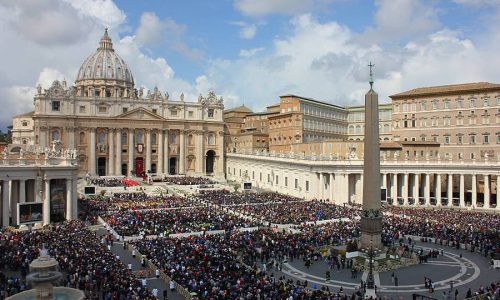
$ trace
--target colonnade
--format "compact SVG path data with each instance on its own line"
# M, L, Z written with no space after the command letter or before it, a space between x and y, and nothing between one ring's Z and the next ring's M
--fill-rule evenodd
M55 193L60 193L56 196L63 196L65 201L64 216L66 220L70 220L76 218L78 214L77 209L77 182L76 178L67 178L63 179L53 178L45 178L39 176L32 178L28 177L21 179L0 180L1 206L0 223L1 227L17 226L21 223L18 217L18 204L28 203L42 203L43 225L50 224L52 211L51 204L51 197L55 197ZM64 189L62 190L60 185L56 192L51 190L51 183L56 181L64 182ZM63 190L65 194L60 194Z

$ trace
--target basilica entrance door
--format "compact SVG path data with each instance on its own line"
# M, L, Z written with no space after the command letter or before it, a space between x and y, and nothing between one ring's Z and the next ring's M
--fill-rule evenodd
M177 158L173 157L172 156L169 160L169 174L173 175L177 174L176 173L177 165L176 167L177 162Z
M104 157L99 157L97 163L97 172L99 176L105 176L106 174L106 158Z
M143 175L144 169L144 162L142 157L139 157L135 159L135 172L136 176L141 177Z

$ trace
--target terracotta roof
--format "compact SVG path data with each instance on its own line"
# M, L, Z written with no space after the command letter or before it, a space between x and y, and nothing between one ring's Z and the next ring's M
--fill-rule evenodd
M500 84L496 84L487 82L477 82L475 83L469 83L448 85L428 87L423 87L414 89L400 93L390 96L390 98L403 98L411 96L419 96L437 94L450 94L471 91L476 91L489 90L493 89L496 90L500 90Z
M242 105L240 106L226 110L225 109L224 113L236 111L237 112L245 112L252 113L253 111L244 105Z

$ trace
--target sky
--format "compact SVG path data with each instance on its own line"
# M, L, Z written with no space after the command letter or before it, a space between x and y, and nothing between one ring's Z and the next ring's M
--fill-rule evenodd
M369 61L374 63L374 87L382 103L390 101L390 95L418 87L459 83L484 81L500 83L500 75L500 0L209 0L0 0L0 111L0 130L10 125L14 115L33 110L33 98L38 84L47 89L54 80L65 80L72 85L82 61L96 50L104 28L108 28L116 51L131 68L137 88L153 89L156 85L163 93L167 92L175 99L184 92L187 101L196 101L198 95L212 90L224 99L225 109L243 104L255 111L261 111L279 100L279 95L294 94L340 105L358 105L363 103L363 96L368 88Z

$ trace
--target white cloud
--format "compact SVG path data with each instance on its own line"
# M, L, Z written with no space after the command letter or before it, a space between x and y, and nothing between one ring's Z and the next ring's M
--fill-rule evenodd
M264 52L248 50L236 60L212 60L206 76L225 89L224 94L240 95L232 100L235 105L239 105L243 100L255 110L260 110L273 103L278 102L280 95L291 93L341 105L358 105L363 103L363 96L368 89L368 69L367 65L370 60L375 63L375 89L379 93L381 102L391 101L387 96L409 89L424 86L480 81L495 81L499 74L496 66L500 65L500 57L494 53L500 53L500 34L494 32L479 42L463 37L459 32L447 29L433 30L429 28L415 29L419 38L412 39L401 47L394 47L383 42L367 44L348 28L335 22L321 22L309 15L300 15L291 21L291 33L287 36L274 40L273 45ZM403 41L408 38L397 33L393 39ZM415 19L413 15L408 15L411 20Z
M257 29L256 25L252 25L254 24L243 27L240 31L240 37L244 39L252 39L255 37L257 30Z
M261 47L259 48L245 49L241 49L238 56L246 58L251 57L264 50L265 49Z
M200 59L203 54L200 49L189 47L184 40L184 34L186 30L186 26L175 22L174 20L168 19L162 20L153 12L146 12L141 15L139 27L137 29L135 35L135 39L138 44L146 47L151 46L153 47L165 45L190 59Z
M453 1L459 4L461 4L475 6L494 5L500 5L500 0L455 0Z
M296 14L308 12L313 9L320 7L327 3L331 2L331 0L235 0L234 4L235 8L241 12L246 15L253 16L262 16L275 13L282 14Z
M110 28L114 28L121 24L125 21L126 17L125 13L118 8L112 0L62 0L67 3L68 3L74 7L80 14L91 17L95 18L101 23Z
M43 87L47 88L51 86L54 80L60 80L58 81L67 80L67 78L69 78L60 71L52 68L47 67L42 70L42 71L38 77L38 79L36 83L36 85L40 84Z

